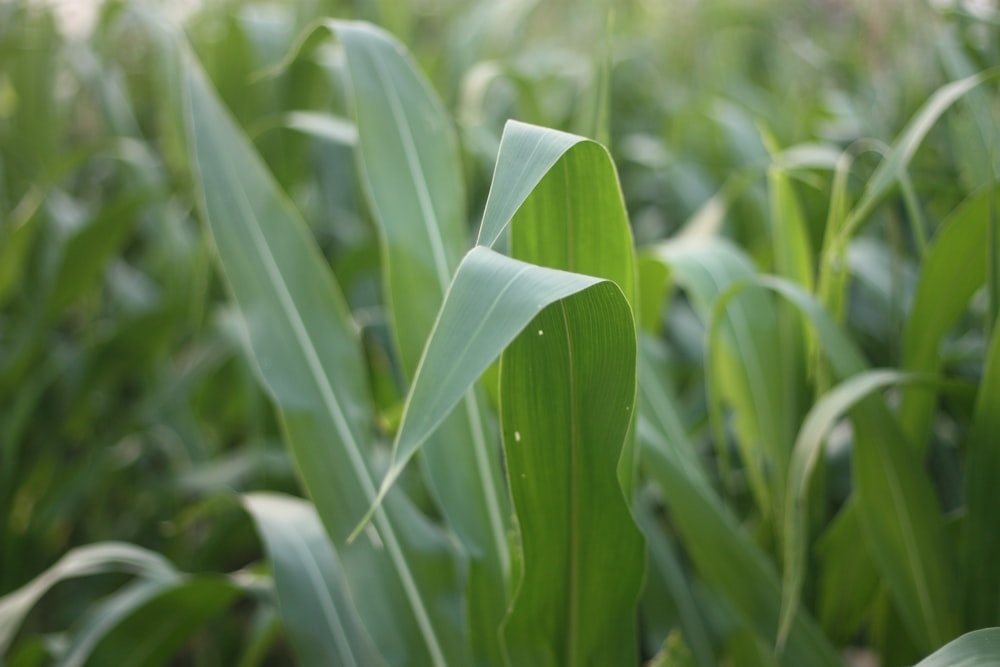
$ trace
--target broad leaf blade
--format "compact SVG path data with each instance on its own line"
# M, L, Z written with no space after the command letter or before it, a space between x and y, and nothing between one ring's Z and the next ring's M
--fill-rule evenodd
M379 493L385 493L402 471L406 463L449 414L467 390L538 313L551 304L603 282L596 278L535 266L509 258L484 247L477 247L468 253L457 270L411 388L395 443L393 460Z
M635 378L635 330L628 304L617 287L606 282L541 312L504 353L501 364L501 417L509 479L523 550L523 576L504 630L505 643L513 665L568 666L599 664L634 664L638 661L635 606L642 578L644 546L618 482L616 468L634 410Z
M499 230L510 229L511 254L514 258L542 266L594 276L614 282L621 289L633 311L637 308L636 265L631 231L613 160L607 150L598 143L549 129L511 121L505 127L494 174L490 198L483 216L483 235L498 240ZM625 443L618 469L625 496L631 503L636 461L634 437L630 434ZM532 186L528 195L504 196L503 184L517 182L520 187ZM537 182L516 179L530 172Z

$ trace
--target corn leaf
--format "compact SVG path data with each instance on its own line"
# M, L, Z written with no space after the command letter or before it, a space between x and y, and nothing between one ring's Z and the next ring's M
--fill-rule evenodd
M56 663L60 667L79 667L83 665L121 665L125 667L153 667L170 664L175 655L194 633L233 604L241 589L226 577L196 576L181 579L175 582L139 581L104 602L88 616L65 653Z
M716 304L716 297L734 281L754 275L756 270L747 258L733 246L719 239L695 239L666 242L648 250L648 255L666 264L675 282L686 290L696 310L708 324L706 365L709 384L710 417L721 459L725 460L722 410L725 403L733 406L737 441L757 505L765 518L777 518L783 507L784 482L797 421L787 408L794 400L789 382L784 373L774 370L783 368L783 347L774 343L781 339L777 308L764 294L752 294L723 311Z
M176 581L180 575L166 559L158 554L130 544L108 542L89 545L71 550L56 563L22 587L0 598L0 654L6 653L16 633L28 612L49 589L64 580L112 572L128 573L150 580L168 582Z
M855 431L852 467L862 526L868 539L872 555L891 593L896 607L913 641L930 651L957 634L955 554L944 532L944 518L930 481L920 461L914 458L897 421L880 399L870 397L858 404L852 414ZM773 290L798 308L810 323L835 377L847 378L864 371L867 365L860 353L815 300L793 283L774 277L760 277L732 286L716 307L721 308L741 291L753 285Z
M301 665L327 665L332 661L345 667L379 666L385 664L361 623L347 589L342 566L338 560L314 508L304 500L272 493L256 493L243 496L243 504L254 520L267 549L285 627Z
M1000 628L993 627L970 632L952 641L919 663L914 667L990 667L1000 662Z
M935 372L940 362L940 344L966 310L970 299L986 279L989 241L988 216L991 198L996 190L988 188L970 197L948 217L924 255L912 308L903 330L901 367L906 370L916 372ZM926 451L933 416L934 392L908 391L903 394L900 410L900 420L910 441L922 452ZM962 266L962 271L956 271L955 266Z
M822 448L829 431L853 405L879 389L907 384L928 384L932 378L922 375L907 374L896 370L876 369L854 375L820 397L807 414L795 442L788 482L789 493L787 497L784 518L784 570L782 619L777 644L782 647L788 634L799 601L806 563L808 490L810 478L822 452Z
M352 596L377 646L390 664L421 662L428 665L467 664L468 654L462 631L461 610L454 597L457 575L451 547L398 492L374 512L373 522L364 539L347 545L349 530L375 499L376 489L367 456L372 418L370 394L357 334L344 303L312 237L242 133L220 103L191 56L183 52L179 76L183 120L203 217L209 228L222 270L245 325L250 351L261 380L280 411L286 435L304 483L352 582L366 582L364 590Z
M997 481L1000 477L1000 447L998 441L1000 430L1000 328L995 325L983 366L982 377L970 431L965 444L967 453L966 512L963 545L963 585L967 627L1000 625L1000 600L996 594L1000 587L1000 574L997 570L997 564L1000 560L1000 536L996 528L996 509L998 504Z
M503 635L513 665L547 665L634 664L638 661L635 604L642 578L643 562L642 539L631 517L615 472L634 409L635 381L635 331L628 305L617 286L602 282L582 298L567 299L541 312L503 354L501 365L501 418L509 480L523 552L523 574Z
M403 47L383 30L364 23L332 22L327 25L337 34L344 49L358 132L358 162L381 235L385 294L403 373L412 380L454 271L468 243L465 194L456 137L448 114ZM474 657L480 664L500 665L501 657L497 631L507 607L507 579L510 568L507 536L510 510L500 471L499 442L494 429L487 421L488 405L473 385L461 401L461 408L450 415L422 449L425 475L445 517L471 557L468 582L469 622Z
M750 626L762 640L769 641L777 634L781 600L779 577L769 559L750 538L712 488L697 460L694 448L683 429L663 362L644 341L639 369L640 392L639 439L644 470L657 482L667 506L672 525L676 526L686 550L701 578L710 586L724 592L744 623ZM809 615L799 610L782 657L782 665L841 665L838 656Z

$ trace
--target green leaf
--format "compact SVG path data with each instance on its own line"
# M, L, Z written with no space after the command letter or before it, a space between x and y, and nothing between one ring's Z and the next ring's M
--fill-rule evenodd
M991 667L1000 662L1000 628L987 628L965 634L949 643L919 663L914 667Z
M597 277L612 281L622 290L633 312L637 309L636 266L631 231L613 160L605 147L595 142L541 127L511 121L505 125L489 198L484 212L480 243L491 236L497 242L504 229L510 229L511 255L520 260L543 266ZM617 468L626 498L631 502L636 462L634 437L628 436ZM528 196L505 196L502 184L516 182L519 188L531 187ZM516 181L517 177L529 172L538 176L538 182ZM547 172L535 174L535 165L549 165ZM486 235L487 225L495 231Z
M455 133L449 115L402 45L383 30L364 23L332 22L326 24L343 45L359 138L356 157L381 236L385 296L404 376L413 378L453 274L468 243L465 194ZM461 401L461 409L451 414L423 446L424 473L450 528L454 531L471 557L468 582L469 622L474 655L478 663L498 665L502 662L497 631L505 613L510 565L507 541L510 508L502 480L498 438L487 418L489 407L474 385Z
M921 461L915 458L896 419L880 399L871 396L857 405L852 414L855 438L853 450L852 467L861 520L874 559L892 595L894 603L914 642L931 649L957 633L956 592L957 588L953 549L944 532L944 518L933 488ZM846 378L864 371L867 365L858 350L815 299L793 283L774 277L762 276L735 284L718 301L716 309L726 308L726 302L753 286L769 289L782 296L799 309L811 326L836 378Z
M679 533L683 544L701 578L731 603L743 621L754 629L761 639L769 641L777 634L781 600L781 591L778 575L769 559L750 538L712 488L696 457L694 446L687 437L675 408L676 401L667 380L667 372L663 363L647 341L643 341L639 372L640 391L639 438L644 469L659 485L673 525ZM841 665L837 655L808 614L799 610L782 657L782 665Z
M365 538L348 545L345 537L375 499L376 489L367 457L372 419L371 397L356 328L314 240L247 140L218 101L197 64L184 51L178 82L182 107L179 114L185 128L203 217L209 228L222 269L245 326L251 354L261 380L281 412L283 425L300 473L346 570L349 586L365 586L353 598L373 640L390 664L419 662L436 665L467 663L467 647L462 636L461 610L454 595L457 578L452 548L414 509L400 491L377 509Z
M270 493L253 493L243 497L244 506L253 518L267 549L285 628L301 665L327 665L332 661L345 667L379 666L385 664L360 620L347 588L343 568L330 543L314 507L307 502L293 497Z
M394 445L392 462L380 488L380 498L387 492L407 462L454 408L467 390L514 339L542 310L556 302L605 282L593 277L540 267L515 260L480 246L470 251L460 264L452 282L408 396L402 420Z
M170 563L157 553L129 544L113 542L104 542L76 548L68 552L56 563L22 587L0 598L0 654L6 653L20 625L29 611L50 588L63 580L111 572L122 572L140 576L146 579L169 582L177 579L179 575Z
M817 616L826 634L833 642L846 644L855 636L866 616L871 613L871 609L881 585L879 573L868 548L861 525L856 496L852 496L818 539L816 543L817 575Z
M641 527L646 541L648 565L643 599L652 593L650 586L651 580L655 575L662 579L662 587L654 590L669 599L679 618L683 639L692 654L692 662L703 667L711 667L718 664L711 645L709 630L696 601L690 576L683 566L674 546L670 542L661 525L657 522L652 509L645 503L638 502L635 507L637 521ZM665 642L677 641L671 638L676 631L671 631Z
M635 407L635 330L628 304L616 286L606 282L541 312L503 354L501 365L501 421L509 480L523 551L523 575L503 632L512 665L564 666L637 663L637 641L635 607L643 572L643 543L619 484L616 468Z
M192 635L209 621L230 607L240 593L240 588L224 577L199 576L185 578L174 582L142 581L126 588L101 605L87 617L84 625L75 636L67 651L57 663L61 667L77 667L81 665L121 665L125 667L150 667L169 664L177 652Z
M933 376L907 374L896 370L876 369L857 374L844 381L819 398L808 413L797 436L792 456L788 482L789 489L784 516L784 571L782 617L777 643L779 647L784 645L798 606L806 564L806 549L808 542L807 509L809 481L821 454L823 445L829 432L850 408L873 392L890 386L909 384L927 384L933 381Z
M982 378L979 388L971 427L966 440L966 515L963 529L962 572L967 627L1000 625L1000 600L996 594L1000 587L1000 574L997 570L997 564L1000 560L1000 536L996 528L996 512L1000 498L996 485L1000 477L1000 450L996 436L1000 431L1000 327L994 325L993 332L982 368Z
M841 232L842 241L851 238L878 204L887 194L905 172L912 158L928 133L943 113L970 91L982 84L1000 78L1000 68L993 68L944 85L936 91L913 117L893 143L889 152L869 180L860 199L852 211Z
M778 313L774 303L764 294L752 294L723 310L716 299L734 281L756 275L756 269L744 254L726 241L710 238L693 238L663 243L646 251L667 266L677 284L686 290L695 309L707 324L706 374L708 383L710 419L721 461L727 461L722 406L729 403L734 409L737 440L756 504L765 518L772 518L783 509L784 483L796 426L794 405L796 400L786 373L775 371L783 368L785 348L774 341L781 341Z
M935 372L940 364L940 346L945 337L966 311L970 300L986 279L989 241L988 218L990 200L997 190L988 188L970 197L949 216L923 256L912 308L903 330L901 368L915 372ZM903 393L899 419L911 443L922 453L926 451L934 414L935 393L926 391L909 391ZM954 270L961 265L962 271Z

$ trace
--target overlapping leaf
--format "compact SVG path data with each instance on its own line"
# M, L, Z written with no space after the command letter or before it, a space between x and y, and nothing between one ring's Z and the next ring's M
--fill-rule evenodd
M179 119L183 122L202 207L224 273L246 327L247 339L261 379L279 408L290 445L302 476L353 586L367 581L363 595L353 598L377 646L390 664L418 661L436 665L461 664L467 660L467 645L462 633L461 610L454 593L457 582L454 559L446 540L429 526L398 492L377 510L365 538L348 547L345 538L356 521L373 502L376 490L367 457L371 420L371 401L357 335L342 299L311 236L249 144L217 100L192 57L182 52L177 83L180 93Z

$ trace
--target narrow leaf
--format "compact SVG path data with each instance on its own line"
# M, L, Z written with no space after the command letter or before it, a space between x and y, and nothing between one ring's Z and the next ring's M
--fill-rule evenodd
M314 508L305 501L288 496L269 493L256 493L243 496L243 504L254 520L267 549L285 628L302 665L327 665L332 661L344 667L376 666L385 664L360 621L345 582L345 575Z
M781 602L781 591L778 575L769 559L752 540L712 488L697 460L695 450L683 428L663 362L644 340L639 368L640 393L639 438L644 469L659 485L671 519L697 572L708 585L723 592L745 623L754 628L760 638L769 640L776 636ZM781 662L787 665L841 665L838 656L811 618L801 610L797 613Z
M389 663L464 664L467 660L460 610L453 592L458 579L451 547L398 492L377 512L365 539L348 546L345 539L350 529L375 499L376 489L366 455L372 420L371 398L356 330L314 240L258 156L217 99L191 55L184 53L179 74L183 120L203 215L212 236L220 264L247 331L247 341L260 378L280 410L287 438L305 485L344 564L350 587L365 583L364 594L353 598L380 651Z
M986 279L989 241L988 227L990 200L996 190L990 187L970 197L949 216L923 256L912 308L903 330L901 367L906 370L916 372L935 372L940 364L940 344L966 311L970 300ZM908 391L903 394L900 410L900 422L912 443L920 453L926 452L934 411L935 393ZM954 270L961 265L962 271Z
M76 548L70 551L55 564L27 584L0 599L0 654L6 653L18 629L29 611L51 587L64 580L111 572L123 572L141 576L147 579L169 581L176 579L179 575L170 563L158 554L130 544L106 542Z
M918 383L927 384L933 377L906 374L899 371L878 369L855 375L838 385L820 398L809 411L796 439L791 461L784 519L784 570L782 616L777 642L779 648L784 645L798 605L806 564L805 552L808 543L807 508L809 480L821 454L823 445L830 430L852 406L873 392L889 386Z
M994 326L991 340L986 354L971 428L966 443L966 518L964 527L963 572L967 627L1000 625L1000 580L997 564L1000 560L1000 533L997 529L996 511L998 503L997 481L1000 477L1000 369L1000 327Z
M992 667L1000 662L1000 628L993 627L974 631L966 634L952 641L919 663L914 667Z

